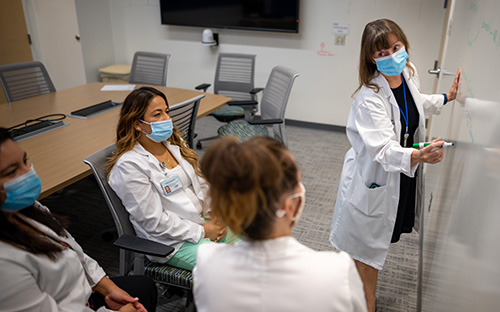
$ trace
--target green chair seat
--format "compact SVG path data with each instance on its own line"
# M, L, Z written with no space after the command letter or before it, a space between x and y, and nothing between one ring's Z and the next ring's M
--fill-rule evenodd
M268 136L269 134L268 130L265 126L259 125L251 125L245 121L237 121L235 122L231 122L218 128L218 134L220 137L225 136L232 135L238 138L239 141L242 142L246 141L256 136ZM281 138L275 136L278 140Z
M244 118L244 109L240 107L236 106L232 106L226 105L215 111L210 114L211 115L215 117L218 121L223 122L229 122L235 120L235 119Z

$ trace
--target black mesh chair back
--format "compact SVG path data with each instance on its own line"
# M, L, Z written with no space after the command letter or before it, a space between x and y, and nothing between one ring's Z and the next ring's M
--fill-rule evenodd
M147 52L139 51L135 53L132 64L129 81L130 83L150 85L166 86L168 63L170 54Z
M11 102L49 93L57 91L56 90L52 82L44 65L40 62L34 61L36 62L27 62L0 66L0 83L5 93L7 101Z
M169 107L169 114L171 118L173 123L181 134L182 138L187 142L190 148L193 148L194 140L194 133L197 115L198 110L201 99L205 97L205 95L201 95L190 99L181 103L173 105Z

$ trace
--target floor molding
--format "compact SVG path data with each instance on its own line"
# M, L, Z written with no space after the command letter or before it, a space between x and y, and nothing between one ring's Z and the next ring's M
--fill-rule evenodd
M285 119L285 124L290 126L294 126L307 128L311 129L322 130L330 131L339 132L345 133L347 127L343 126L342 126L326 124L311 122L297 120L291 119Z

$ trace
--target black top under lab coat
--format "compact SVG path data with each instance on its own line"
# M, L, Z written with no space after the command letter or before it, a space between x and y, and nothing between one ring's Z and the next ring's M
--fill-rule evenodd
M401 233L411 233L414 225L415 213L416 191L416 176L411 178L401 172L400 177L400 194L396 220L391 241L393 243L399 241ZM406 99L408 111L408 130L409 136L407 140L406 146L403 146L404 140L404 135L406 131L406 122L402 113L400 113L401 123L401 146L406 147L412 147L414 140L414 136L419 124L419 114L411 93L405 81L397 88L391 89L402 112L406 115L405 101L404 97L403 86L404 84L406 95Z

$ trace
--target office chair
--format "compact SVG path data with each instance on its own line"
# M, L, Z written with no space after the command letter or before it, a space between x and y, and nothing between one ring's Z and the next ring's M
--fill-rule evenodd
M201 99L205 97L205 95L201 95L190 99L178 104L173 105L169 107L169 115L171 118L173 123L177 128L180 133L182 138L186 141L188 145L191 149L193 148L195 133L194 133L198 110Z
M211 116L215 117L218 121L226 123L240 118L250 119L257 110L257 93L263 90L262 88L254 88L255 55L231 53L220 53L218 57L215 76L214 87L214 93L225 96L230 97L235 100L227 103L238 103L238 106L231 106L227 105L210 114ZM197 146L198 150L202 148L202 141L216 139L218 135L198 140ZM201 84L194 89L205 91L212 85L208 84Z
M263 93L261 101L261 116L254 116L251 120L237 121L233 121L218 128L218 132L219 136L234 135L241 141L245 141L255 136L272 136L286 144L286 140L284 116L290 92L294 81L299 75L296 71L281 66L277 66L273 68Z
M34 62L28 62L4 65L0 66L0 82L5 93L8 103L15 101L33 97L44 94L55 92L56 90L45 67L41 62L36 61Z
M168 62L170 54L165 54L139 51L134 54L129 81L131 83L138 84L153 85L166 86Z
M115 244L120 247L120 254L119 271L120 275L125 275L132 271L134 275L144 274L152 278L157 282L165 285L187 290L186 311L195 311L194 301L192 295L192 289L193 281L191 271L178 268L163 264L154 263L145 258L144 254L164 256L173 251L172 247L161 244L145 239L136 237L136 233L129 219L129 214L122 204L120 199L108 184L105 164L117 147L113 144L87 157L83 161L91 168L113 218L119 237ZM148 248L150 244L154 248ZM167 249L162 251L157 249Z

